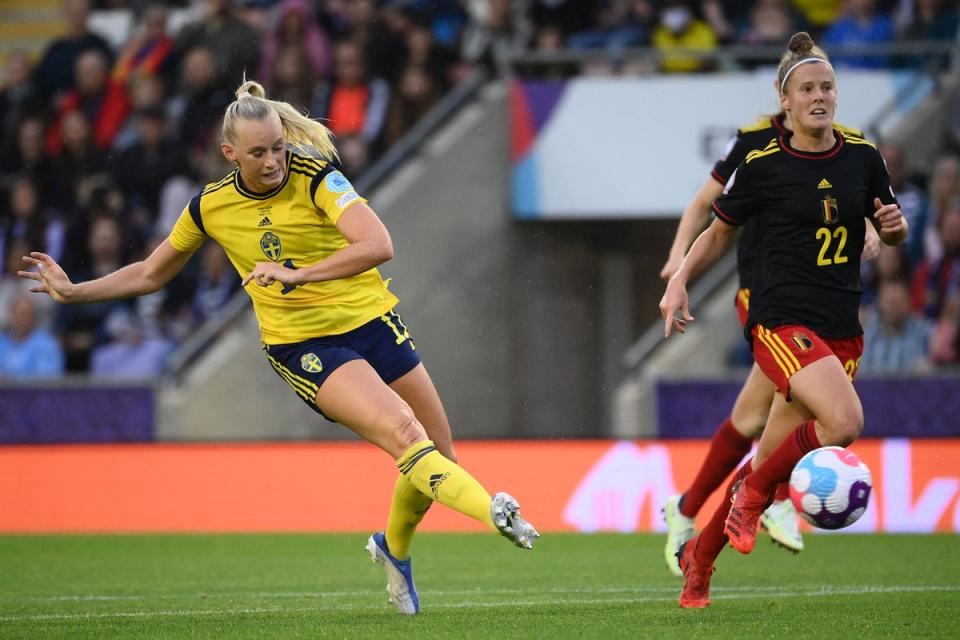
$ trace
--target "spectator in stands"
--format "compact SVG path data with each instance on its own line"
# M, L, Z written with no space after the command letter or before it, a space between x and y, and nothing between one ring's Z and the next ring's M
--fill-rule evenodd
M81 111L67 111L62 118L61 137L61 152L53 161L53 175L51 179L53 206L69 218L74 214L83 198L84 191L89 192L92 185L105 179L108 174L108 162L106 153L96 148L91 139L90 126Z
M868 311L864 326L864 350L859 370L864 374L912 374L927 371L931 366L928 352L931 330L929 322L911 311L909 286L904 280L888 280L880 284L875 309Z
M890 179L890 184L900 204L902 212L908 223L911 230L918 230L909 236L907 240L902 246L911 268L915 267L923 257L923 229L927 226L928 204L926 194L923 189L907 179L905 160L903 151L900 146L892 143L880 145L880 150L885 161Z
M912 41L951 41L957 39L958 25L958 12L955 2L945 2L941 0L908 0L899 3L900 7L896 21L898 37L903 40Z
M314 89L319 78L315 76L309 65L303 64L303 52L301 48L294 46L283 49L273 60L274 67L271 74L271 94L276 95L278 100L282 100L289 103L300 112L309 111L314 98Z
M943 365L956 365L960 360L960 292L955 290L947 301L936 325L931 339L930 350L931 358L935 363Z
M59 155L62 149L63 120L66 114L78 112L86 118L92 129L92 140L96 147L102 150L108 150L130 112L130 102L124 87L110 78L107 58L100 51L91 49L82 53L77 57L75 72L75 89L66 93L61 101L56 116L47 133L46 150L53 157Z
M108 67L112 64L113 52L105 39L89 30L88 23L90 12L90 0L63 0L63 10L66 23L66 34L52 41L48 46L34 72L34 83L42 100L47 103L51 98L58 99L60 95L74 88L75 78L74 71L77 58L83 53L92 49L100 52L108 61Z
M843 15L827 28L822 39L823 46L829 50L841 48L887 44L894 39L893 23L891 18L876 11L876 0L844 0ZM852 55L832 54L834 65L868 69L885 67L888 63L886 55Z
M431 76L432 83L440 92L444 92L457 81L454 76L456 72L455 55L451 50L437 43L427 21L420 16L417 20L411 20L406 32L405 46L406 52L404 69L413 66L421 68Z
M140 77L157 77L162 79L165 87L172 87L176 79L178 62L173 39L167 32L168 9L158 2L148 6L143 13L135 34L124 44L112 73L113 80L123 86Z
M920 264L914 275L913 286L913 309L920 312L931 321L937 321L943 312L948 301L960 293L960 209L954 209L944 214L941 228L943 253L940 259L925 258Z
M215 315L232 297L239 290L241 281L230 264L224 251L217 243L209 242L202 250L200 271L197 280L197 286L191 301L191 309L195 325L207 320Z
M861 265L862 292L861 297L861 308L870 308L875 302L879 287L885 282L893 280L901 280L905 282L910 282L912 272L902 247L890 247L882 244L875 260L862 260Z
M404 12L392 12L391 20L384 19L383 12L378 9L375 0L351 0L349 7L351 24L348 39L357 44L361 49L368 73L374 77L394 79L398 77L403 65L406 52L404 43L410 23L409 16Z
M740 36L740 42L749 45L769 46L778 45L787 40L796 29L795 25L784 0L758 0L753 7L749 15L749 23Z
M441 95L434 78L424 67L412 64L404 69L390 104L386 129L386 142L387 146L391 145L416 124L436 103L440 99Z
M22 174L29 174L41 187L41 191L47 192L53 176L53 166L51 160L44 150L44 121L39 115L28 115L19 124L17 129L14 148L9 149L3 148L1 169L5 176L16 176Z
M539 29L548 26L555 28L559 31L563 40L575 33L584 30L584 26L599 24L602 10L606 10L609 5L608 0L531 0L528 4L530 21Z
M212 51L202 45L185 52L181 69L181 89L171 102L174 128L179 131L179 139L185 146L188 154L198 151L203 152L208 146L212 136L219 128L223 111L231 99L230 93L222 88L217 69L217 64Z
M104 341L104 322L113 309L124 304L117 302L107 302L89 305L71 306L62 306L58 308L55 323L58 332L62 337L69 371L88 371L90 355L93 348ZM99 216L90 225L87 247L90 259L78 272L85 280L95 279L117 270L123 265L123 248L122 231L117 219L106 216Z
M792 3L799 12L802 18L804 27L809 27L814 34L818 33L836 20L840 14L842 6L842 0L792 0Z
M145 379L155 378L162 374L166 360L175 348L174 343L160 335L150 334L145 330L137 316L126 307L116 307L105 320L105 332L109 341L92 349L90 373L95 378Z
M943 212L950 211L957 207L960 202L960 158L952 154L946 154L941 156L935 161L928 189L928 212L926 224L923 231L924 254L926 258L936 262L943 255L942 230Z
M64 245L64 226L56 216L45 208L37 183L29 176L24 174L15 180L9 190L9 202L4 216L0 218L0 242L0 264L3 264L15 243L25 242L31 246L43 246L45 252L62 256Z
M38 96L31 80L31 64L29 56L23 51L13 51L10 55L5 68L4 77L5 81L3 87L0 91L0 148L5 154L14 148L19 125L29 114L39 112L43 105Z
M182 146L169 135L167 117L161 106L145 108L135 114L139 140L126 150L115 155L111 170L115 183L123 190L129 207L136 212L129 220L134 227L127 230L143 242L152 233L158 210L161 190L168 180L176 176L188 173L188 160Z
M735 27L727 13L733 8L726 8L726 5L734 5L734 2L722 2L719 0L700 0L699 5L699 13L710 28L719 42L723 44L728 44L734 41L737 35Z
M382 78L369 78L362 49L354 41L344 41L337 44L335 51L334 83L319 83L311 112L312 117L325 119L336 136L357 136L368 148L368 153L373 154L377 152L384 126L390 97L389 87Z
M650 45L651 34L656 12L652 2L645 0L609 0L600 10L593 28L575 33L569 36L568 43L571 48L578 49L603 48L613 50Z
M468 4L471 20L464 33L461 54L466 62L498 71L506 71L510 56L521 53L526 49L532 33L532 27L524 14L522 3L509 0L479 0Z
M305 67L305 76L315 79L323 78L330 72L331 60L329 40L315 19L312 5L306 0L283 0L277 8L275 23L265 34L261 48L259 78L266 87L274 87L274 71L280 57L285 51L294 50L299 57L299 65Z
M252 73L259 66L259 34L239 17L236 11L237 0L204 0L205 13L197 22L186 25L176 39L176 50L183 58L199 48L206 49L212 55L216 86L229 92L229 88L241 82L245 71Z
M38 325L34 300L29 295L21 295L14 300L11 310L9 328L0 333L0 378L34 378L53 377L61 375L64 369L64 354L53 334Z
M690 4L683 0L667 0L659 15L659 22L653 34L653 44L661 55L661 69L666 72L691 72L711 69L714 65L708 60L687 54L680 54L672 51L676 49L692 49L706 51L711 51L717 48L717 38L708 24L696 17Z

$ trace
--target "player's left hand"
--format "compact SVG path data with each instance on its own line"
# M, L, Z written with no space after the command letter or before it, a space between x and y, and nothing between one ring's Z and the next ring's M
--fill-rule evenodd
M882 237L896 237L906 231L906 223L901 211L899 205L895 204L884 205L879 198L874 198L874 204L875 208L874 217L879 223L879 232Z
M267 287L277 282L287 285L299 285L297 270L287 268L273 262L258 262L253 270L242 282L242 286L244 287L251 282L255 282L258 286Z

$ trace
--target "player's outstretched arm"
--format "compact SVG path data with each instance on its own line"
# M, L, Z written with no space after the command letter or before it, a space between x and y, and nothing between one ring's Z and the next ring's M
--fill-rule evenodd
M722 194L723 186L711 177L702 186L682 214L667 260L660 272L660 277L665 280L669 280L678 270L683 259L691 245L706 225L710 214L710 206Z
M673 329L684 332L687 324L695 318L689 313L686 285L690 278L715 262L733 239L737 228L716 219L695 241L677 271L670 279L659 305L661 314L664 319L664 336L669 337Z
M337 220L336 226L349 244L319 262L294 270L272 262L258 262L254 269L242 282L244 287L252 281L261 286L269 286L276 282L294 286L298 286L308 283L347 278L362 273L393 258L393 246L389 233L375 212L366 203L360 202L350 206Z
M70 304L98 302L133 297L157 291L173 278L190 258L192 252L183 253L175 250L168 240L164 240L146 260L130 264L102 278L81 283L73 283L57 262L49 255L37 251L23 257L24 262L34 267L36 271L18 271L18 276L38 282L30 291L37 293L46 293L57 302Z
M879 198L874 198L874 222L881 240L889 246L896 246L905 241L908 235L908 224L897 204L884 205Z

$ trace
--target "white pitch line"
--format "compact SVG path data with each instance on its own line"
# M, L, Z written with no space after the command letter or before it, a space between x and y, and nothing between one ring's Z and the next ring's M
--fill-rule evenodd
M269 598L275 599L296 598L328 598L363 597L370 594L370 589L349 591L257 592L236 592L160 594L101 595L93 594L26 597L6 597L0 599L7 602L118 601L134 601L160 599L180 599ZM548 594L581 594L678 593L682 584L678 581L676 586L662 587L607 587L591 588L557 587L544 589L520 588L508 588L488 589L482 588L435 590L421 589L433 597L472 595L525 595ZM843 585L831 587L821 587L809 592L855 589L871 589L881 594L885 589L893 589L897 592L907 592L914 589L929 591L951 591L960 589L960 585L916 585L873 586L869 585ZM742 592L763 592L776 593L794 590L780 585L763 586L718 586L711 589L711 593Z
M380 611L386 607L379 605L334 605L320 608L314 607L287 608L279 607L116 612L61 614L41 614L0 616L0 622L51 621L115 618L184 617L215 615L294 613L303 613L325 611ZM891 586L863 585L847 587L829 587L812 590L777 590L768 587L719 589L714 591L714 600L738 600L762 598L792 598L927 592L960 592L960 585L903 585ZM470 602L436 603L427 606L431 609L496 608L544 606L572 606L671 602L676 600L676 595L666 596L647 596L616 598L563 599L537 599L494 602ZM602 593L602 590L583 590L582 593ZM470 593L478 594L489 593L484 591ZM544 593L529 591L521 593ZM451 592L436 592L432 595ZM667 591L651 589L647 591Z

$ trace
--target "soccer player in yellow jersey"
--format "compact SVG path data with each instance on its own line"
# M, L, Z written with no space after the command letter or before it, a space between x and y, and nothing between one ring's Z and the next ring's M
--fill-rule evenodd
M416 614L420 608L410 562L410 545L417 526L434 500L485 523L520 547L530 549L539 533L520 516L518 503L505 492L492 496L465 470L457 464L448 420L434 385L419 358L409 332L394 308L398 301L375 268L393 257L391 237L377 215L329 160L337 156L329 130L283 102L268 100L260 84L245 80L223 119L222 152L237 168L225 178L207 186L189 202L168 238L147 258L96 280L74 284L52 257L36 251L23 259L35 269L18 274L39 283L31 291L47 294L60 303L88 303L144 295L164 287L208 237L220 244L239 273L254 305L268 362L302 400L327 418L341 423L393 456L399 469L386 529L371 536L366 549L387 571L389 599L403 614Z

